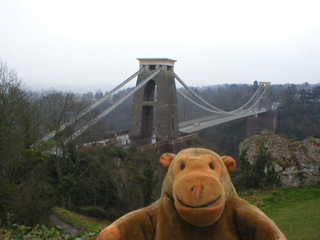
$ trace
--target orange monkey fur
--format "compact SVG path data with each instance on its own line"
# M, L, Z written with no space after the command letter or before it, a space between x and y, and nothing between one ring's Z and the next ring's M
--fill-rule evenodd
M202 239L211 240L218 239L229 240L244 239L249 240L253 239L266 240L285 240L285 237L272 220L267 217L263 212L243 199L239 198L233 186L229 175L236 167L235 160L230 157L221 157L217 154L209 150L200 148L193 148L183 150L176 155L172 154L163 154L160 159L160 163L168 171L165 178L160 199L148 207L137 210L127 214L116 221L100 233L98 240L187 240Z

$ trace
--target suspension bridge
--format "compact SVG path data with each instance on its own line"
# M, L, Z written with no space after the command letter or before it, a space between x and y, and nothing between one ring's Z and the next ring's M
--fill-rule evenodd
M242 106L231 111L226 111L214 106L202 98L185 83L174 71L174 64L176 60L165 58L139 58L139 70L103 97L77 115L77 117L63 124L58 131L53 131L46 135L39 143L47 141L53 138L57 133L62 131L79 119L84 116L104 102L108 100L121 89L137 78L136 86L129 92L98 115L86 123L65 140L65 142L75 139L93 125L109 114L121 104L133 95L132 113L131 117L129 135L131 140L136 140L149 138L155 134L158 141L169 139L177 139L183 134L189 134L213 126L238 119L256 115L266 112L271 109L270 92L270 83L259 83L257 90L247 102ZM183 87L176 89L176 81Z

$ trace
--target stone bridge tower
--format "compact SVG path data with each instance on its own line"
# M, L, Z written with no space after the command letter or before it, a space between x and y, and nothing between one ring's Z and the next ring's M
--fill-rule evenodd
M131 140L145 139L151 137L154 132L158 140L171 139L175 139L179 137L178 122L178 112L176 90L174 72L174 66L175 60L164 58L139 58L140 68L145 68L145 71L138 76L137 85L147 78L160 68L162 68L160 72L150 80L140 89L134 94L129 134Z
M261 109L261 107L265 107L268 111L264 113L262 113L256 116L251 116L247 118L246 137L247 138L248 138L254 135L258 135L262 133L264 131L268 131L274 133L275 133L277 124L277 111L272 109L271 98L271 91L270 87L271 83L269 82L259 82L259 85L262 85L268 88L266 88L265 96L261 99L259 103L256 107L257 110ZM262 89L260 90L260 92L256 95L260 97Z

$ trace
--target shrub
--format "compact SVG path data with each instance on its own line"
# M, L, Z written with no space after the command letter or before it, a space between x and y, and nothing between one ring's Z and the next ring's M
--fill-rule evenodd
M14 202L6 209L6 213L10 213L13 214L13 218L15 223L28 225L29 226L34 226L39 223L47 223L50 215L54 200L53 190L52 190L51 186L44 183L36 181L37 180L31 177L20 184L16 190L17 191L10 196L14 196Z
M245 189L254 188L269 188L275 186L280 186L280 178L278 174L275 170L272 164L272 158L265 148L261 148L261 149L254 163L250 164L246 157L247 152L243 151L240 156L240 162L241 166L240 173L240 177L241 187Z
M42 225L38 225L33 228L22 225L14 224L10 229L4 230L0 229L0 239L10 239L43 240L51 239L60 240L94 240L98 237L98 232L80 233L73 237L68 234L64 233L63 229L59 227L47 228L46 226Z
M47 168L46 156L39 151L26 150L21 157L14 159L10 163L10 171L0 179L3 184L0 184L0 218L5 224L7 214L12 214L12 220L16 223L30 226L34 226L39 223L46 223L50 217L50 212L54 202L54 196L53 189L48 180L46 174L47 173L46 166Z

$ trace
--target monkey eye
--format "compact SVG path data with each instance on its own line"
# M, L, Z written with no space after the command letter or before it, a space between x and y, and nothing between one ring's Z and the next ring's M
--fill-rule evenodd
M214 167L212 163L210 163L209 166L211 169L214 169Z
M185 164L183 162L180 166L180 169L183 170L185 169Z

